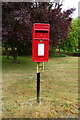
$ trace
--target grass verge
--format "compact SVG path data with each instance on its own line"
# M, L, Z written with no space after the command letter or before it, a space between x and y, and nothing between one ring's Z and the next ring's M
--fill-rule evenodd
M71 117L73 118L78 117L78 72L78 58L76 57L59 57L50 58L48 63L45 63L45 69L43 73L41 73L41 81L40 104L37 104L36 101L36 63L33 63L31 59L31 57L18 57L18 59L20 62L20 64L16 64L12 63L12 58L8 60L7 60L5 56L3 56L3 66L2 64L3 70L3 99L2 97L3 103L3 117L6 118L66 118Z

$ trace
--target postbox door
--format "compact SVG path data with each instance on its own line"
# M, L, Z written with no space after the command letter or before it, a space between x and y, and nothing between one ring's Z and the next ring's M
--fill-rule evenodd
M44 62L42 61L47 62L48 61L48 57L49 47L49 41L48 40L44 40L41 42L38 40L34 40L33 49L33 61L36 62Z

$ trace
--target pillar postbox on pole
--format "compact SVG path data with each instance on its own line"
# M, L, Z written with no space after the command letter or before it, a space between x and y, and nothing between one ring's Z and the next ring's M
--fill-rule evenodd
M40 72L43 71L44 67L44 63L41 62L48 62L49 50L49 41L50 29L50 25L49 24L39 23L35 23L33 24L32 33L32 58L33 62L37 62L37 102L41 101L39 100L40 94Z

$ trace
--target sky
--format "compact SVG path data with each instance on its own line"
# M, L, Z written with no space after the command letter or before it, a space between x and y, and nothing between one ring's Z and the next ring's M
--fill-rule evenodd
M63 5L62 9L65 10L69 8L71 8L75 7L76 9L77 10L73 13L72 17L74 18L78 17L78 3L80 0L65 0L63 1Z

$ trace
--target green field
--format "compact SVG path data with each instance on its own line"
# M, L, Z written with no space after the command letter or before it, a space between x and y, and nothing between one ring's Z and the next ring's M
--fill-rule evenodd
M3 99L2 97L3 103L3 117L6 118L66 118L70 117L73 118L78 117L78 58L76 57L54 57L49 59L49 62L45 63L45 69L43 73L41 73L41 85L40 100L40 104L37 104L36 101L36 63L33 63L31 59L31 57L18 57L19 64L12 63L12 58L8 60L4 55L3 58L3 66L2 64L3 70L2 69L3 76L2 74L3 80Z

